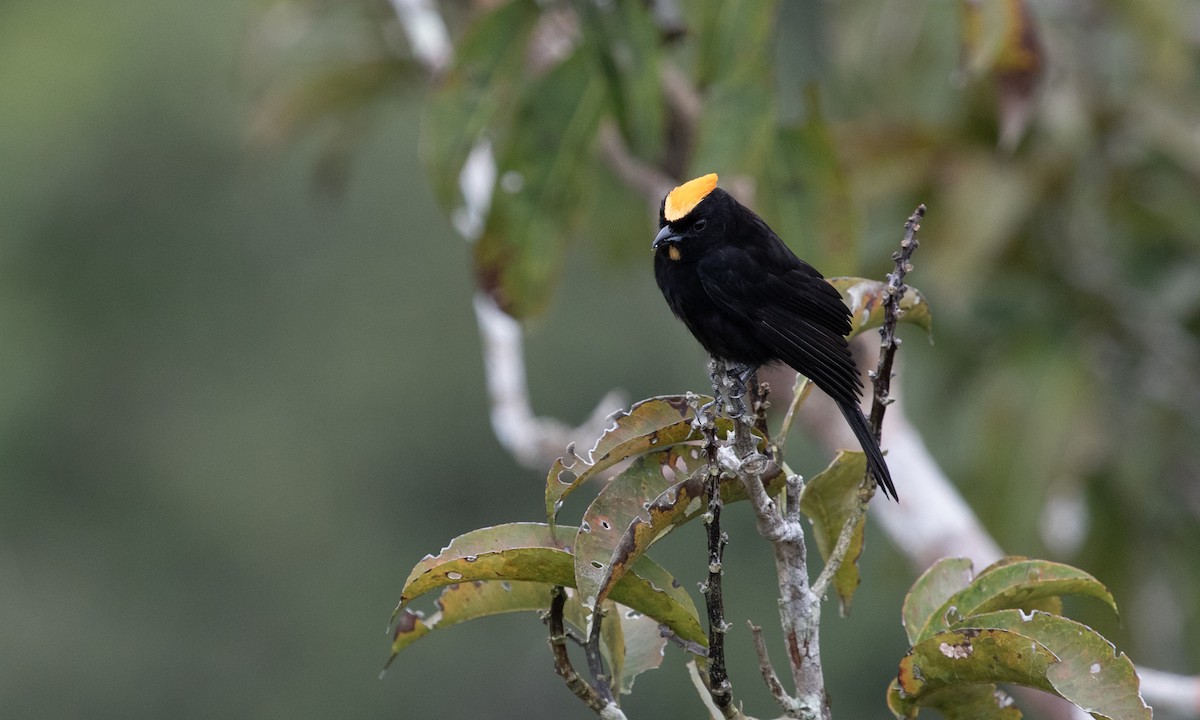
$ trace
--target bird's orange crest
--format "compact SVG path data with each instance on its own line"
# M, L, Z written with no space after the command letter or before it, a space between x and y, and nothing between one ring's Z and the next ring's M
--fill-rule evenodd
M664 208L664 217L667 222L674 222L684 217L690 212L717 187L718 177L716 173L710 173L687 182L675 188L666 196Z

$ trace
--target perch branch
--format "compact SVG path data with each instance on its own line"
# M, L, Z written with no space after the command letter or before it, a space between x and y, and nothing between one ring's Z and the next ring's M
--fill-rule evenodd
M785 711L791 716L815 720L829 720L830 711L825 689L819 649L819 621L820 599L811 593L808 582L805 539L797 508L791 506L786 517L768 495L762 483L762 476L769 463L768 458L757 451L757 440L750 429L757 420L754 412L748 412L734 422L732 445L721 448L722 460L742 482L754 510L758 533L770 542L774 552L780 597L779 602L780 620L796 695ZM714 359L709 363L717 403L731 405L730 389L737 384L737 370L722 360ZM799 477L788 477L790 506L798 505ZM758 394L756 377L749 383L753 393Z

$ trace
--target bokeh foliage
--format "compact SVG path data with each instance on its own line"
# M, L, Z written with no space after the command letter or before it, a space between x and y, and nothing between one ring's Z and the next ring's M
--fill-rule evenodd
M1200 461L1190 439L1200 429L1199 288L1198 144L1191 128L1200 106L1196 41L1181 25L1194 11L1177 2L1041 7L1017 0L909 6L886 2L799 8L767 2L681 3L681 26L659 21L659 36L648 42L641 3L559 4L526 19L525 67L507 76L508 85L475 85L477 96L511 95L498 124L459 142L464 147L483 138L506 149L525 128L507 118L531 95L541 99L542 73L574 73L577 92L598 80L608 89L599 107L574 100L558 111L544 99L538 108L559 115L557 136L539 135L541 152L521 162L553 162L564 146L576 160L552 188L576 188L571 203L545 197L543 172L528 172L500 150L493 216L503 219L532 186L538 225L509 226L499 242L486 230L476 249L476 273L501 305L521 318L543 314L559 282L544 263L558 264L569 242L620 247L636 258L645 237L607 219L646 216L644 197L611 191L611 159L594 144L580 151L574 118L583 109L614 125L631 157L680 178L715 169L731 180L798 251L831 274L878 268L898 220L919 199L932 208L925 292L949 303L939 345L920 353L908 383L910 400L936 453L1003 546L1104 568L1111 583L1141 603L1169 602L1174 612L1144 619L1154 637L1176 636L1163 660L1181 661L1196 642L1197 601L1190 589L1199 561L1188 549L1200 543ZM573 16L551 70L531 66L539 31L550 12ZM467 48L503 16L535 12L527 3L475 7L461 19ZM435 185L452 189L462 162L428 164ZM467 77L457 68L433 86L434 105ZM681 87L700 107L691 126L671 94ZM426 143L461 130L426 122ZM458 68L490 64L470 53ZM451 193L445 210L453 213L462 200ZM1143 555L1156 560L1134 571Z
M9 0L0 7L0 217L2 442L0 693L14 716L302 717L309 714L394 717L399 703L418 715L463 715L536 695L547 718L577 710L548 671L497 681L467 635L451 629L409 677L377 683L383 623L403 571L432 539L507 520L536 504L543 478L518 469L489 440L470 302L472 260L437 207L415 152L429 91L384 0L226 0L192 3ZM781 135L769 170L756 167L756 207L827 274L881 275L903 219L918 201L928 203L918 283L939 313L934 346L911 332L900 377L910 412L938 459L1007 551L1065 560L1098 576L1122 604L1122 626L1086 605L1079 612L1139 662L1194 674L1200 637L1196 343L1200 327L1200 151L1193 128L1200 113L1195 6L1188 0L1097 1L1029 4L1043 55L1028 125L1012 148L1003 150L996 71L967 51L961 3L873 1L778 4L766 45L733 42L734 57L761 56ZM597 161L585 210L562 263L571 292L555 292L529 345L535 401L548 412L580 418L609 386L626 386L636 398L703 386L702 357L662 308L646 264L651 221L644 201ZM879 709L852 693L865 675L886 680L905 646L893 613L912 576L879 536L870 537L854 624L829 623L829 672L839 711L858 717ZM620 124L634 153L653 159L656 89L648 84L621 90L635 113ZM544 663L544 642L527 628L489 627L532 666ZM645 713L673 711L676 680L639 679ZM456 43L486 4L442 2ZM293 128L308 133L282 158L261 153L262 142ZM730 604L761 620L774 609L746 586ZM702 67L690 34L665 51L685 70ZM328 92L288 104L313 77L326 77ZM731 545L731 567L757 562L750 542ZM474 676L478 696L438 669L451 665ZM309 193L312 178L346 199L337 207ZM895 652L853 652L891 631ZM682 19L709 18L700 2L685 2Z

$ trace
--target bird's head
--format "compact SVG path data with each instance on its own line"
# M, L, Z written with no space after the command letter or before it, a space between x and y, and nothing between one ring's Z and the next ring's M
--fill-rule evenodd
M723 232L727 213L723 212L730 196L717 187L718 178L716 174L710 173L687 182L675 188L666 195L660 207L659 218L659 230L651 247L657 252L664 253L669 259L678 261L686 257L698 257L708 245L707 238L714 237Z

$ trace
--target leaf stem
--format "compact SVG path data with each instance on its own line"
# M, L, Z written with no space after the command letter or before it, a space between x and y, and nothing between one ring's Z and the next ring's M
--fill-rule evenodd
M564 610L567 597L565 589L561 586L555 586L551 592L551 602L548 616L549 640L554 658L555 671L563 678L569 690L595 712L600 713L606 704L591 685L575 671L571 662L566 643L568 637L564 624Z

